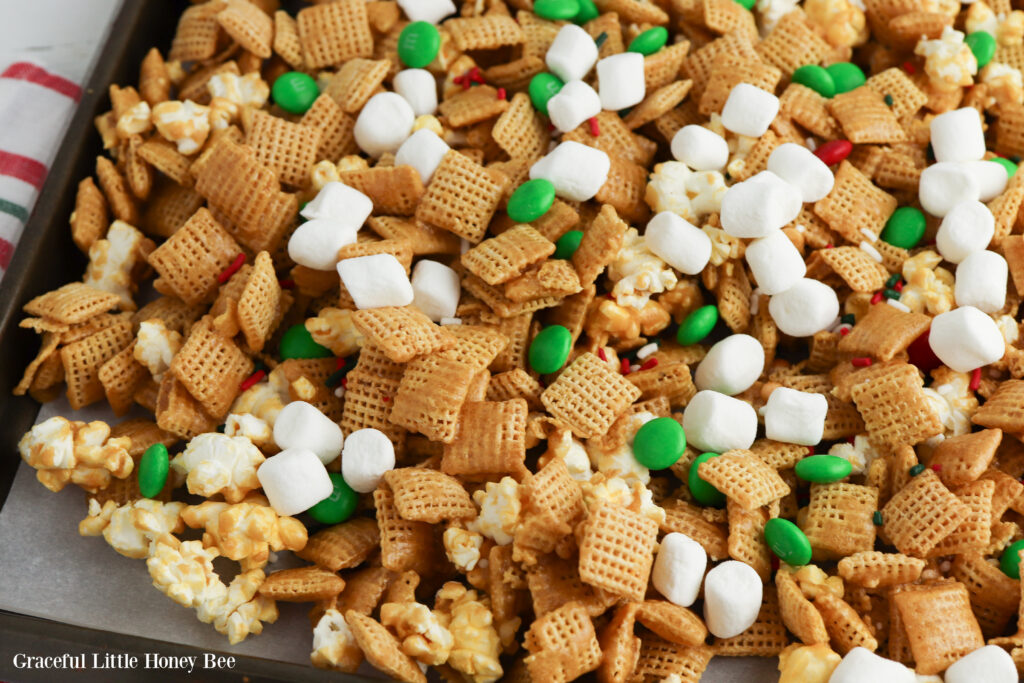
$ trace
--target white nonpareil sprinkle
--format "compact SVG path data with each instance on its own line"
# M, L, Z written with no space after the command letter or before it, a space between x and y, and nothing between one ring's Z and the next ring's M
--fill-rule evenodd
M643 360L658 350L659 347L657 343L652 342L643 346L637 351L636 356L638 359Z
M806 232L806 227L802 224L797 223L794 227L798 232L802 233Z
M869 229L865 227L866 228L861 228L861 233L866 237L867 237L870 242L874 242L878 240L878 235Z
M863 250L870 256L879 263L883 263L883 257L869 242L863 241L859 244L859 248Z
M758 314L759 308L761 291L760 288L755 288L750 295L749 306L751 316L755 316Z
M462 320L458 317L447 317L440 320L440 325L444 326L447 325L462 325Z
M910 308L901 302L897 300L893 299L888 299L887 304L903 312L907 313L911 312Z

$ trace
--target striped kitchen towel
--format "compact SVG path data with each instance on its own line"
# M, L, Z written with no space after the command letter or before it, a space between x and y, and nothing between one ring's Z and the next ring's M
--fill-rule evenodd
M81 94L81 89L77 84L34 63L19 61L0 70L0 280L5 273L17 244Z

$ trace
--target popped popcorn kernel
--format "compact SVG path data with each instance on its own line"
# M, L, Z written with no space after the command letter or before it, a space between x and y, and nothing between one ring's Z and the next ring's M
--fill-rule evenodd
M483 542L483 535L456 527L450 527L443 533L443 542L448 559L461 571L468 572L475 568L481 557L481 549Z
M953 274L938 265L942 261L942 257L934 251L924 250L903 262L902 273L905 283L899 301L915 313L927 313L937 315L951 310L954 302L953 288L954 278Z
M326 307L320 310L317 315L306 319L305 326L315 342L330 349L335 356L345 357L357 352L365 342L365 338L358 330L352 321L352 311L330 307Z
M116 129L117 133L123 140L133 135L140 135L146 133L152 129L153 125L151 118L151 110L149 104L144 101L140 101L123 113L116 123Z
M153 121L160 135L177 146L178 152L187 156L196 153L204 144L210 132L209 107L197 104L191 100L162 102L153 107L152 114Z
M969 47L964 41L965 34L948 26L944 28L941 38L930 40L926 39L919 41L915 49L915 54L925 58L925 70L932 86L939 90L947 91L972 84L978 69L977 61Z
M804 645L793 643L779 653L779 663L778 668L780 672L779 683L827 683L832 673L839 664L842 658L825 643L818 643L811 645Z
M180 533L185 529L181 514L187 504L180 502L164 502L143 498L119 506L114 500L108 500L101 506L95 498L90 498L87 517L79 523L79 534L83 536L102 536L112 548L120 554L130 558L141 559L148 557L151 543L165 534Z
M616 258L608 267L608 276L614 283L612 294L620 305L641 310L650 300L651 295L664 292L675 286L678 280L673 270L647 247L645 239L635 228L629 228L626 233L624 242Z
M113 293L119 297L122 310L133 311L137 308L133 300L133 296L137 287L131 275L138 264L145 261L146 255L153 247L152 243L136 228L120 220L115 220L110 226L105 238L96 240L89 249L89 263L83 281L92 287Z
M448 616L431 610L425 605L415 602L386 603L381 606L381 623L395 632L401 643L401 650L418 661L428 665L439 665L446 662L454 645L453 635L446 626L449 621Z
M356 641L343 616L338 610L332 608L326 610L313 629L313 643L310 658L312 664L318 668L334 670L349 673L355 672L363 660L363 654Z
M55 416L32 427L19 442L18 449L23 460L37 470L37 479L50 490L56 492L62 490L67 483L71 482L92 493L106 488L113 477L123 479L130 475L134 468L134 463L126 449L131 445L128 437L110 438L110 427L104 422L72 422L60 416Z
M462 673L475 683L493 683L501 678L503 672L499 659L501 651L501 642L493 623L493 616L487 603L478 599L476 591L467 589L459 583L447 582L436 594L435 611L449 616L448 627L453 639L453 643L447 662L452 668Z
M181 514L182 519L190 528L204 528L203 546L218 548L218 553L233 560L242 561L244 568L262 568L269 561L270 551L292 550L297 551L305 547L308 536L305 526L295 518L279 516L263 495L251 494L241 502L233 504L217 501L208 501L186 507Z
M183 451L172 459L171 468L179 478L185 478L190 493L207 497L220 493L230 503L241 502L248 492L260 487L256 474L258 467L265 459L262 453L245 437L231 437L215 432L202 434L192 439Z
M474 502L481 508L478 517L467 523L467 529L492 539L499 545L507 545L512 542L521 512L521 503L519 495L519 484L511 477L505 476L498 483L488 482L484 490L475 492L473 496Z
M645 199L653 212L672 211L692 223L698 223L705 215L720 211L722 198L727 190L724 177L717 171L694 172L681 162L671 161L657 164L654 168L647 185Z
M180 349L183 342L182 335L175 330L168 330L162 319L154 318L140 323L133 352L134 359L146 367L155 379L159 380L169 368L174 356Z

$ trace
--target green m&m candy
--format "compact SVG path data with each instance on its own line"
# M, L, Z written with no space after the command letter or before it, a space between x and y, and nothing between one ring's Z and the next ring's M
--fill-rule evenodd
M536 75L532 78L528 87L529 94L532 103L535 109L546 115L548 114L547 104L550 99L561 90L564 84L557 76L547 72L543 72Z
M293 114L303 114L309 109L320 94L316 81L310 76L304 73L291 71L283 74L275 80L271 89L271 94L274 101L282 109Z
M1014 176L1018 169L1017 165L1009 159L1002 157L995 157L989 160L992 162L998 163L1006 169L1008 180Z
M397 52L400 59L406 66L413 68L421 68L430 64L438 53L441 43L440 33L434 24L424 21L417 21L409 24L400 33L397 45Z
M756 0L737 0L735 1L747 10L752 10L755 4L756 4Z
M986 31L978 31L968 34L964 41L971 50L976 59L978 68L982 68L990 62L994 56L997 45L995 37L990 33Z
M764 534L765 542L774 554L782 561L791 566L801 566L809 563L812 555L811 545L807 537L801 529L791 521L781 518L772 518L767 521L764 528Z
M1019 540L1007 546L1002 555L1000 561L1000 569L1009 577L1015 579L1020 579L1020 563L1019 552L1024 549L1024 540Z
M583 232L579 230L570 230L557 240L556 245L556 249L551 258L560 259L570 259L578 248L581 242L583 236Z
M333 356L331 350L315 342L303 324L296 324L287 330L280 343L280 355L282 359L299 359L324 358Z
M580 11L580 5L578 0L534 0L533 7L534 13L541 18L553 21L560 20L570 20L575 18Z
M582 24L597 18L601 15L593 0L578 0L580 9L572 21L577 24Z
M677 342L684 346L692 345L700 342L710 334L718 320L719 314L716 305L707 305L697 309L689 314L682 322L677 333Z
M714 457L719 457L719 453L703 453L696 458L689 469L687 481L690 492L698 502L705 506L720 507L725 505L726 497L716 488L704 480L699 475L699 465Z
M830 72L823 67L813 64L808 64L800 67L795 70L792 75L792 81L809 88L813 90L823 97L830 98L836 94L836 85Z
M894 246L906 249L912 248L918 244L924 235L926 227L926 220L924 215L919 209L912 207L900 207L895 210L888 220L880 236L882 240Z
M647 30L636 36L629 44L627 51L639 53L646 56L653 54L666 45L669 35L667 29L661 26L657 26Z
M547 374L555 372L562 368L568 358L572 343L572 336L570 331L562 325L552 325L541 330L531 343L528 352L528 357L531 368L541 374Z
M674 419L670 417L659 417L645 423L637 432L634 439L633 448L634 456L639 463L652 470L660 470L665 469L676 463L682 455L686 446L685 434L682 426Z
M813 455L796 462L795 473L800 479L816 483L830 483L838 481L850 475L853 467L848 460L834 455Z
M839 62L826 67L827 72L831 75L835 88L835 94L841 94L855 89L865 84L866 80L865 74L859 67L852 63L848 62Z
M161 492L166 482L169 471L169 458L168 451L165 445L161 443L155 443L146 449L140 461L137 473L140 493L147 498L153 498Z
M333 490L330 496L319 502L308 510L309 515L319 522L326 524L337 524L345 521L351 517L357 505L359 496L344 480L340 473L328 473L333 485Z
M555 187L548 179L538 178L524 183L514 191L507 203L507 214L513 220L520 223L527 223L536 220L544 215L551 207L555 198Z

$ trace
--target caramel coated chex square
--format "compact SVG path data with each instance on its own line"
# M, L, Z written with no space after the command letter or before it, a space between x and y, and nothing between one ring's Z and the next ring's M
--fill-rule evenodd
M847 138L856 144L890 144L904 141L906 136L895 114L883 101L883 95L865 85L848 92L837 95L830 101L829 109L842 128Z
M526 454L525 433L528 408L525 399L513 399L501 402L490 401L467 403L463 408L456 438L450 443L445 445L441 466L442 471L470 481L496 479L508 474L519 480L528 473L524 463Z
M117 295L80 283L74 282L36 297L25 304L23 310L31 315L40 316L56 323L72 325L84 322L97 315L116 308L120 299Z
M191 395L201 402L209 414L214 417L222 417L226 415L231 404L239 391L239 385L252 371L253 363L232 340L222 337L212 329L211 320L207 319L193 326L190 335L172 361L171 370Z
M604 434L618 416L634 401L640 397L641 391L595 355L588 352L577 357L541 395L541 400L550 413L567 424L578 437L587 438Z
M1024 432L1024 380L1011 379L1001 382L995 392L972 416L972 423L985 427L1001 429L1005 432L1016 433Z
M409 467L391 470L383 476L392 491L396 510L403 519L437 524L444 520L463 520L477 516L477 510L469 495L459 482L450 475L430 469L418 467Z
M927 470L910 479L909 483L893 495L882 510L884 532L891 543L902 553L917 557L924 557L944 538L954 531L969 516L969 509L951 492L943 485L934 471Z
M395 506L394 495L386 483L382 483L373 493L374 502L379 533L382 565L391 571L400 572L411 570L419 574L430 574L434 569L437 549L432 526L427 523L402 519Z
M553 675L559 680L572 680L587 672L592 671L600 665L602 653L591 618L583 605L576 602L571 602L547 613L533 622L524 637L524 647L532 654L525 660L532 677L544 672L534 680L543 680L545 675ZM557 663L537 656L543 654L555 654ZM550 671L549 667L555 667L557 672Z
M965 552L954 557L950 575L965 586L970 596L971 607L985 638L993 638L1005 633L1008 625L1018 611L1018 604L1021 592L1020 581L1015 580L1003 573L998 564L991 562L982 552Z
M872 356L884 361L890 360L903 351L930 326L930 317L922 314L906 313L887 305L874 305L854 326L847 335L840 339L837 348L844 353L850 353L860 356Z
M391 416L392 422L425 435L431 440L450 443L456 438L461 410L478 370L463 363L431 355L420 359L408 366L399 386Z
M62 347L59 352L63 367L69 405L76 410L102 399L105 395L104 388L100 378L100 372L103 365L121 351L131 342L133 334L131 324L123 320L91 335Z
M785 74L790 74L803 64L817 64L831 50L831 46L810 27L803 12L792 11L780 19L771 33L758 43L754 49L763 60L776 66Z
M297 556L334 572L360 565L378 546L380 538L378 526L374 520L366 518L355 518L348 521L325 528L310 536L304 548L296 552Z
M415 307L406 307L387 307L359 310L352 314L352 322L364 336L382 349L389 358L397 362L407 362L418 356L453 346L455 338L442 327L435 324Z
M646 590L653 558L652 553L658 533L657 523L641 514L609 502L601 501L592 506L584 523L580 550L579 569L581 579L591 585L626 599L642 600Z
M320 4L300 10L297 15L297 24L305 65L315 69L340 65L347 60L356 57L370 57L373 52L373 38L368 20L365 0L336 0L330 3Z
M878 488L845 483L811 485L810 502L807 509L807 515L802 527L810 542L816 558L827 559L846 556L857 552L873 550L876 533L873 517L878 505Z
M499 171L484 168L456 150L447 152L436 170L429 186L416 211L416 219L448 231L475 243L482 240L491 219L508 185L508 177Z
M485 240L462 255L461 262L470 271L490 285L495 285L507 282L518 276L525 268L546 258L554 252L556 246L529 225L518 225L496 237Z
M902 591L893 595L893 600L900 614L916 665L915 670L922 675L935 674L945 670L949 665L985 644L979 625L972 611L968 591L962 583L954 582L912 591Z
M774 468L748 450L732 450L701 464L699 469L700 477L717 488L725 495L747 510L754 510L788 494L790 490Z
M585 287L593 283L608 264L615 258L622 246L627 226L618 216L615 209L609 205L604 205L589 226L584 229L580 245L574 253L571 260L578 273L581 285Z
M892 449L905 444L912 445L942 432L942 425L938 415L924 394L922 387L923 382L916 367L905 363L892 366L869 381L854 385L851 389L852 398L864 420L871 441L881 447Z
M319 128L293 123L263 111L253 111L248 128L247 143L256 150L258 161L276 173L280 181L284 184L298 187L305 186L309 181L309 170L315 162L320 144L321 133Z

